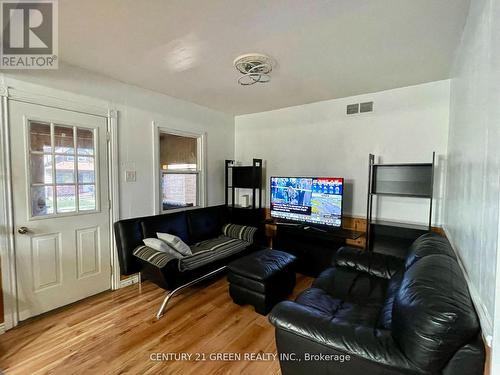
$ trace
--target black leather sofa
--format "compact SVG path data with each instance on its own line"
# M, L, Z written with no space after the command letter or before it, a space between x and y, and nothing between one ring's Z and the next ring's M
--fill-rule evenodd
M226 258L220 259L196 269L180 271L179 259L171 259L164 267L159 268L148 262L138 258L132 254L138 246L143 245L143 238L156 237L157 232L169 233L177 236L190 245L221 235L223 224L232 223L246 225L260 225L257 220L253 220L247 216L238 215L228 207L221 205L159 215L121 220L114 224L115 235L121 274L128 275L141 272L141 278L149 280L161 287L168 290L172 290L188 283L226 265L230 262L258 248L263 241L263 230L258 230L253 244L249 246L244 251Z
M276 342L280 358L281 370L284 375L299 374L393 375L398 374L431 375L483 375L485 355L478 320L464 276L452 248L446 239L434 234L425 234L414 242L403 260L380 254L364 252L353 248L343 248L338 251L334 266L326 270L316 279L311 288L300 294L295 301L284 301L275 306L269 316L270 321L276 328Z

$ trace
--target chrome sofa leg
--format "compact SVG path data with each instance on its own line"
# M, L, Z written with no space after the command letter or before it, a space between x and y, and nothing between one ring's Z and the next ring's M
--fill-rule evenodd
M156 318L159 319L163 316L164 311L166 308L168 303L173 296L178 292L183 289L202 281L220 272L225 270L228 266L223 266L211 272L191 281L176 288L168 293L167 294L164 299L156 315Z
M165 309L170 299L174 294L177 290L178 289L175 289L167 294L162 303L156 315L156 318L159 319L163 316L163 312Z

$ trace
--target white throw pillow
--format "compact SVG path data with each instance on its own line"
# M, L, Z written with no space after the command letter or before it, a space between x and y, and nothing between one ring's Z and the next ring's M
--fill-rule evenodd
M178 237L177 236L166 233L162 233L158 232L157 237L161 240L165 242L175 250L181 254L185 256L190 255L192 255L192 252L189 246L185 243Z
M174 249L165 242L157 238L147 238L143 240L143 242L146 246L158 251L164 252L175 257L176 258L183 258L183 255Z

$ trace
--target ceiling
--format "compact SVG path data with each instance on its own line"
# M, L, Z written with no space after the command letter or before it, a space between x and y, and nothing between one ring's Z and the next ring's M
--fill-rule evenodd
M455 50L460 40L470 0L187 0L59 0L60 57L63 61L132 84L235 115L264 111L278 108L377 91L448 78ZM235 57L248 52L266 53L277 60L270 83L244 87L237 84L238 75L232 64Z

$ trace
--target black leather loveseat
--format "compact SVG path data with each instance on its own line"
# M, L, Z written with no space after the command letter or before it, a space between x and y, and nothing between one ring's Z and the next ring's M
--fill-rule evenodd
M427 375L482 375L485 356L478 320L464 276L451 247L446 239L434 234L426 234L416 240L411 247L405 260L399 260L389 256L367 253L351 248L341 248L336 257L335 266L324 271L311 287L298 296L295 302L285 301L275 306L268 318L276 328L276 340L283 374L390 375L402 374Z
M183 267L183 259L171 258L165 259L160 268L152 262L137 257L134 253L139 247L143 246L143 238L155 238L157 232L173 234L190 246L205 241L218 238L222 233L223 226L228 223L258 225L258 221L237 215L225 206L213 206L205 208L187 210L180 212L121 220L114 224L115 236L121 273L123 275L129 275L140 272L142 279L150 280L164 289L173 291L224 267L233 260L245 255L259 248L263 240L263 232L258 229L254 236L254 241L244 246L242 250L198 267ZM161 309L157 317L161 316Z

